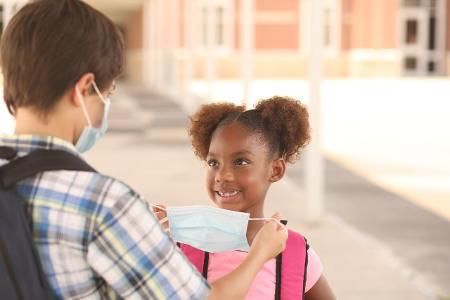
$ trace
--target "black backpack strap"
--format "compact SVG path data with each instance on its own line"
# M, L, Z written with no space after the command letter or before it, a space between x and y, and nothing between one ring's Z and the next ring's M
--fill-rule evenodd
M275 300L280 300L281 298L281 283L282 277L281 279L282 269L282 253L280 253L276 258L276 277L275 296ZM287 225L287 220L282 220L280 221L283 225Z
M16 297L19 299L24 299L23 293L18 280L14 275L15 275L14 268L11 263L9 254L6 249L6 245L4 245L4 243L2 239L0 239L0 263L2 263L3 264L2 269L5 269L9 275L9 279L10 279L7 283L11 285ZM39 266L37 266L38 270L39 270L41 276L43 272L41 272L42 268ZM42 279L42 275L39 279L41 283L42 285L43 283ZM13 295L7 295L7 297L13 297ZM34 250L32 254L35 254Z
M307 277L308 259L309 259L308 252L310 246L309 245L306 238L304 238L305 240L306 246L306 250L305 263L304 267L305 273L304 271L303 286L303 296L305 299L306 287Z
M280 300L281 298L281 279L282 261L282 254L280 253L276 258L276 277L275 296L275 300Z
M205 279L207 279L208 275L209 259L209 252L204 251L206 252L204 252L204 257L203 270L202 274Z
M2 208L11 218L11 220L1 220L7 222L3 225L13 226L1 229L10 232L17 232L21 234L14 236L13 245L21 245L24 250L18 253L25 255L17 258L17 254L11 246L11 240L8 235L1 235L0 244L0 257L1 269L7 271L7 277L2 276L2 280L6 278L9 282L0 284L2 288L6 288L6 292L12 292L12 296L7 299L52 299L51 289L43 271L39 256L33 242L28 220L23 211L22 202L13 200L21 200L19 197L15 197L15 193L11 193L10 189L20 180L33 176L41 172L55 170L68 170L97 172L93 168L88 165L81 157L62 150L36 150L25 156L17 158L17 151L9 147L0 147L0 158L11 161L0 167L0 184L1 196L8 196L1 202ZM29 285L24 289L24 281ZM21 260L23 264L17 264ZM33 298L28 297L33 294ZM8 283L11 288L8 288ZM39 284L35 281L38 280Z
M51 288L48 282L45 274L37 251L34 245L28 221L23 213L21 203L17 201L11 201L8 205L9 212L18 222L15 223L16 232L20 232L20 235L14 237L13 243L19 243L30 251L23 257L18 258L28 266L27 274L21 274L19 270L23 269L16 270L18 255L10 245L11 239L5 240L3 233L0 241L0 263L3 263L3 269L8 271L7 281L2 284L10 284L14 292L14 296L19 300L28 299L30 294L34 295L32 299L52 299L54 298L51 292ZM37 276L33 280L37 280L42 288L34 284L27 286L27 291L23 290L23 279L29 279L33 275ZM23 254L21 249L19 254ZM8 226L9 224L3 224Z
M87 171L92 172L96 172L96 170L86 163L82 158L63 150L50 150L40 149L34 151L27 155L16 159L5 165L0 168L0 184L5 188L9 188L19 181L45 171L60 170Z

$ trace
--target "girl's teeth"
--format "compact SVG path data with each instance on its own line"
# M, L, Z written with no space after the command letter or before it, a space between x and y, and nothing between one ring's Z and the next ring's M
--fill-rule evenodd
M230 197L234 196L239 192L235 191L232 191L234 192L218 192L221 197Z

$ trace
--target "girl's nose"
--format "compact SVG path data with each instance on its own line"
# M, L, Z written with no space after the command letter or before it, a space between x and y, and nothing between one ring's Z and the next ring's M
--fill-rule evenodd
M216 174L215 178L215 182L217 183L222 182L228 182L233 180L233 173L227 168L223 167L221 168L220 168Z

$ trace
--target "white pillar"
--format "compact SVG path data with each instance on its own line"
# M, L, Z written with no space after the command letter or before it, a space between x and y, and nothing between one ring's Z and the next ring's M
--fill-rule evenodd
M437 34L435 38L436 39L436 43L438 55L438 59L437 60L439 68L439 75L442 76L446 74L447 57L446 42L447 30L450 30L446 25L447 18L450 18L450 16L447 16L447 1L443 0L439 0L437 4L436 15L436 26Z
M321 151L321 124L320 119L321 107L320 103L321 99L322 61L323 43L323 17L322 0L313 0L309 2L310 8L311 21L309 66L310 96L309 112L310 116L310 122L312 130L311 141L306 157L306 191L305 214L306 221L311 223L320 221L323 214L323 188L324 190L323 161Z
M158 56L159 54L159 50L158 37L159 39L157 18L158 12L158 0L146 0L144 3L143 28L143 59L144 59L142 68L143 76L143 80L144 84L148 87L155 88L158 86L158 68L159 60Z
M250 85L252 78L253 58L254 36L254 20L253 16L254 6L254 0L241 0L240 14L241 34L241 75L243 95L243 105L249 105L249 91Z
M205 60L206 58L205 67L205 78L207 85L207 96L209 102L212 97L213 91L213 87L216 75L215 54L215 43L216 33L215 18L216 16L215 11L215 7L212 1L205 1L206 9L206 53Z

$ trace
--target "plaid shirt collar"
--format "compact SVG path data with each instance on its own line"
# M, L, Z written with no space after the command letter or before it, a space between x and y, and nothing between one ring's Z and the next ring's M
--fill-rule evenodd
M0 134L0 146L4 146L13 148L17 150L19 156L23 156L28 154L33 151L39 149L44 149L61 150L69 152L76 155L80 156L74 145L67 141L59 138L50 136L34 135L26 134L16 135L12 135Z

